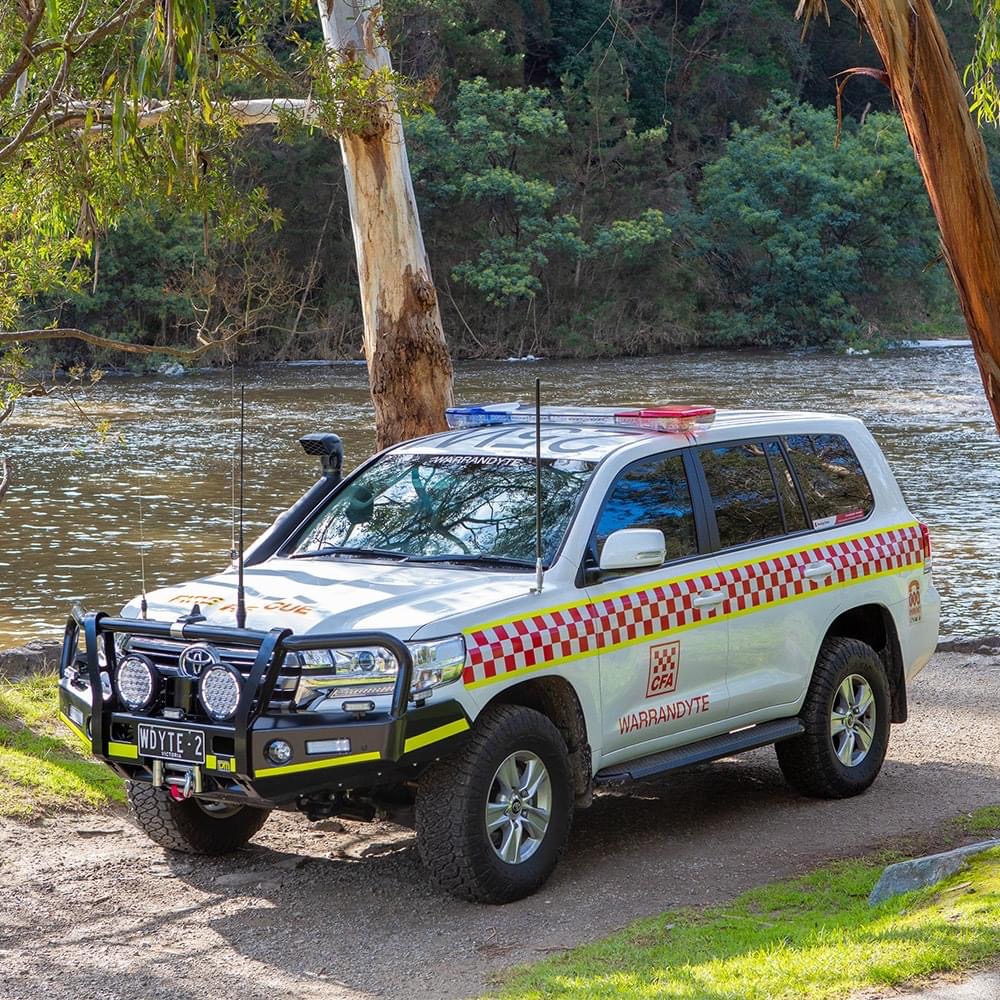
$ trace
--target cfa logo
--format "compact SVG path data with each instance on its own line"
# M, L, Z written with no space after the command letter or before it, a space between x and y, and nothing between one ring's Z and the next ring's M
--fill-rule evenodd
M651 698L671 694L676 690L680 661L680 642L676 641L652 646L650 650L650 663L646 697Z
M922 619L922 601L920 581L914 580L909 583L908 593L909 619L911 624L919 623Z

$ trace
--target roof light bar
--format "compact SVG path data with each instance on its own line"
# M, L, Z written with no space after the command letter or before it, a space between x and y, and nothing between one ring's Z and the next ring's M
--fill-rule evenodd
M661 433L687 433L712 425L716 414L715 408L707 406L664 406L624 410L614 407L574 407L560 406L542 407L540 417L543 423L580 425L625 427ZM447 419L450 429L461 429L517 423L534 423L536 416L535 409L518 403L502 403L450 408L447 412Z

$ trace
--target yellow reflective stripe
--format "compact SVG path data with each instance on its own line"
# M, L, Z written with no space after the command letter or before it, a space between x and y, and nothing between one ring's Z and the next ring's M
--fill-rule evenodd
M463 718L405 740L404 751L407 753L466 731L470 728L469 723Z
M228 756L219 757L213 754L207 754L205 766L207 770L214 770L229 773L235 773L236 769L235 762L235 758Z
M698 577L710 576L716 573L726 572L752 564L781 558L811 549L842 544L879 534L885 534L919 526L917 521L912 521L889 527L873 528L847 536L832 538L817 538L812 535L801 537L804 543L808 537L809 542L775 553L762 554L752 559L746 559L716 568L707 567L698 572L688 572L665 580L651 581L640 586L634 585L625 589L596 597L592 600L584 599L547 608L522 612L509 617L464 629L462 634L469 635L532 617L541 616L614 599L657 587L663 588ZM684 565L709 558L714 554L709 553L693 558ZM922 565L922 557L910 567ZM877 574L871 574L863 579L872 579Z
M377 760L381 759L381 754L377 751L346 756L338 758L313 761L303 763L271 768L260 768L255 771L255 777L270 777L280 775L340 766Z
M138 759L138 750L137 745L114 742L109 742L108 747L108 752L109 756L115 756L130 759Z
M57 713L61 721L81 739L86 745L88 749L92 749L92 742L86 735L84 731L79 728L68 716L61 712Z
M466 689L473 690L557 666L569 662L578 661L642 644L650 643L667 636L671 636L709 624L725 621L788 604L823 593L838 587L845 587L896 574L919 571L920 562L914 564L891 568L852 579L832 583L813 590L774 600L768 603L686 623L670 629L648 634L610 646L552 659L533 665L478 680L465 685ZM609 599L602 597L597 600Z

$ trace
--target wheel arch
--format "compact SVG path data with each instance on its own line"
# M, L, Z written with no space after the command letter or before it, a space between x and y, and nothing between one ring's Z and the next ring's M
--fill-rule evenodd
M518 705L534 709L544 715L556 726L566 743L574 781L574 790L577 808L584 808L589 805L592 797L592 752L588 739L586 720L581 702L571 683L563 677L555 675L529 679L502 689L485 707L501 704Z
M902 654L896 623L890 610L884 605L873 603L853 607L841 613L831 624L824 639L835 636L860 640L870 646L877 652L885 667L892 700L892 723L906 723L908 716L908 706L905 674Z

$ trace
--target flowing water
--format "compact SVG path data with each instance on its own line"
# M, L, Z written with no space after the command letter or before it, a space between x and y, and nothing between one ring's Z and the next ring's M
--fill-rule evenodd
M206 372L173 378L107 380L80 399L89 418L110 423L103 439L69 403L52 399L26 401L0 432L0 449L16 461L16 482L0 509L0 648L59 631L73 599L113 613L140 588L140 501L142 497L147 587L179 582L222 568L230 550L234 421L231 373ZM972 635L1000 633L1000 509L1000 442L991 422L970 348L960 347L902 350L877 357L849 357L818 353L704 353L619 361L461 364L457 372L457 397L463 401L528 399L536 376L543 378L548 403L607 404L624 401L690 400L728 407L827 409L863 417L882 444L914 512L932 526L937 580L944 597L944 631ZM301 434L332 429L344 437L349 468L371 452L374 435L364 366L347 363L333 366L270 366L236 373L247 389L248 413L246 496L248 539L260 531L317 478L316 462L303 456L296 443Z

